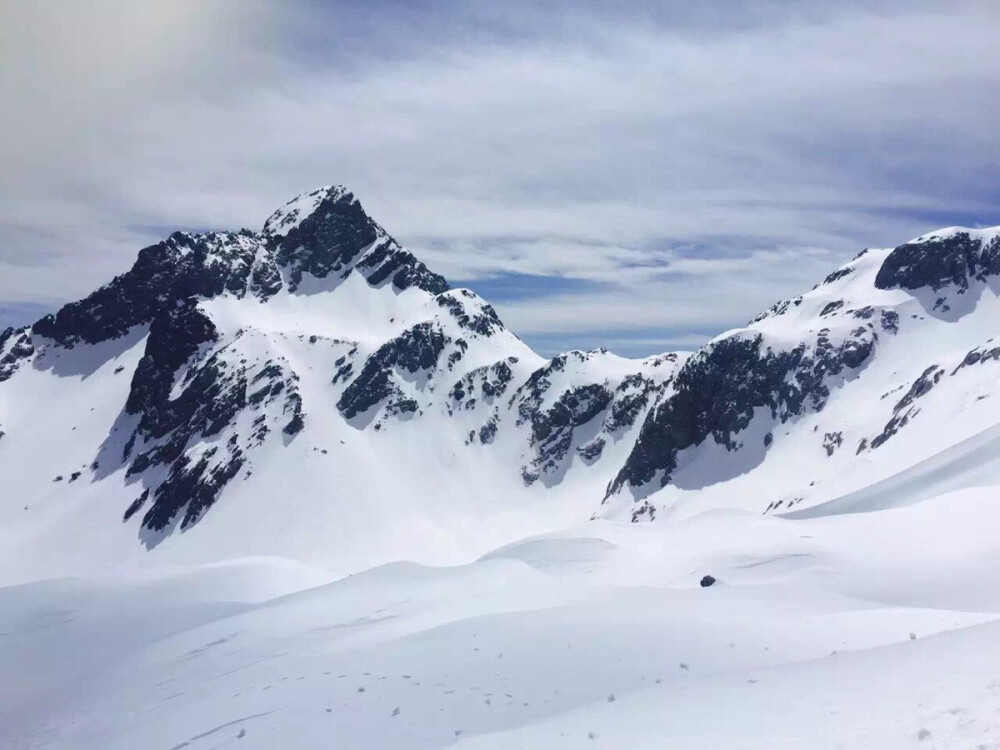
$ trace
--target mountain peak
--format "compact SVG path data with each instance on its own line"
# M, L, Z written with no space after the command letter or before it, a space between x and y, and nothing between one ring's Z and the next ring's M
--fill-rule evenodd
M434 295L450 289L444 278L428 270L425 265L403 248L378 224L367 214L353 193L342 185L331 185L304 193L290 200L266 221L261 236L279 267L288 269L289 290L294 293L307 275L320 279L332 276L342 278L356 269L361 272L372 286L380 286L389 279L399 292L414 285Z
M120 337L132 327L149 323L164 304L193 297L209 299L225 294L241 298L247 295L266 301L283 289L296 294L304 282L311 291L334 288L355 271L376 289L389 282L398 293L414 286L434 296L450 289L446 279L434 273L398 243L364 211L356 196L343 185L330 185L298 195L272 214L259 234L253 231L192 233L175 231L166 239L141 250L132 268L83 299L69 304L33 324L34 332L68 346L80 341L95 343Z
M295 196L275 211L266 221L263 228L263 236L270 238L278 238L287 236L307 219L315 214L325 205L357 206L360 210L360 203L351 191L343 185L327 185Z

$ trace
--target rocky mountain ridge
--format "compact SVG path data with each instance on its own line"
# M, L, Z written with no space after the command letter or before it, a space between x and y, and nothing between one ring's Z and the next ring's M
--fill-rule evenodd
M741 329L724 334L697 351L628 361L605 350L568 352L545 362L505 327L493 307L467 289L452 289L370 218L350 190L338 185L305 193L275 212L259 231L179 233L141 251L133 268L90 295L27 327L0 332L0 457L15 465L42 445L60 444L67 427L57 415L48 426L32 422L19 406L51 388L72 394L75 380L106 379L112 405L95 417L89 437L64 436L74 455L87 457L77 470L24 480L18 487L18 504L51 507L66 486L79 480L122 503L117 518L134 527L146 547L156 547L176 530L192 529L223 496L234 509L255 484L256 466L297 474L302 491L324 495L331 481L364 487L362 464L399 472L404 453L427 450L434 471L413 481L429 494L455 466L471 476L496 477L497 492L526 493L532 503L559 502L577 514L650 521L688 502L725 505L718 497L735 488L749 496L735 504L762 512L782 512L830 500L822 490L827 476L847 473L863 483L880 474L875 460L939 393L983 390L970 430L1000 417L981 405L990 396L988 365L1000 358L989 334L1000 269L1000 230L943 229L893 249L865 251L803 296L780 302ZM335 463L315 476L300 467L303 440ZM803 476L787 472L768 483L792 447L805 457Z

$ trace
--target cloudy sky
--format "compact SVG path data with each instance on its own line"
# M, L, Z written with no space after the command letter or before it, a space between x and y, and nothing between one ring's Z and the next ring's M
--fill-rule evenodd
M470 286L495 303L506 323L544 353L603 345L629 356L692 346L723 330L740 324L777 299L804 291L863 247L893 245L941 225L1000 225L1000 2L706 0L653 3L600 2L498 3L176 0L140 3L123 0L0 0L0 323L25 322L92 289L129 267L137 250L176 229L258 228L272 210L296 193L331 182L349 185L377 221L453 284Z

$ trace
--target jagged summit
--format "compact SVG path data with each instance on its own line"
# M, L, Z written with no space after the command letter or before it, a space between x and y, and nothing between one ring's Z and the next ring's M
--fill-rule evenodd
M323 279L338 282L357 271L372 287L390 283L397 292L416 287L434 295L449 290L447 282L408 252L366 214L359 201L343 186L331 186L300 195L271 215L260 234L245 229L237 232L173 233L166 240L141 250L132 268L87 297L39 320L32 328L33 332L69 347L79 341L92 344L121 336L135 326L148 325L165 303L191 297L209 299L224 295L267 300L283 290L294 294L306 278L313 279L313 288L321 288Z
M273 250L278 266L288 269L288 289L293 292L297 290L305 274L321 279L334 275L345 275L356 269L366 277L370 284L377 286L391 280L393 287L401 291L413 286L435 294L450 288L444 278L429 271L426 266L398 244L388 233L366 214L359 200L343 186L330 186L297 196L275 212L265 223L262 235L269 248Z
M329 185L295 196L274 212L264 223L262 234L267 237L277 237L286 236L308 218L319 211L325 204L330 208L337 206L344 207L355 206L360 207L360 203L351 191L343 185Z
M30 540L42 534L61 534L69 557L53 556L56 572L79 546L78 522L108 538L107 563L154 548L184 559L226 554L277 554L374 563L476 538L513 525L527 534L555 517L573 521L593 515L640 522L707 507L737 507L764 512L798 512L837 499L837 493L889 481L912 464L1000 423L1000 398L993 398L1000 267L1000 230L939 229L895 248L864 251L802 295L778 302L742 328L724 333L696 351L631 360L602 349L541 358L504 326L495 309L469 289L453 289L375 222L350 190L336 184L298 195L268 217L260 231L177 233L140 251L133 267L90 295L27 327L0 333L0 471L23 504L0 508L0 521ZM175 542L187 529L201 542Z

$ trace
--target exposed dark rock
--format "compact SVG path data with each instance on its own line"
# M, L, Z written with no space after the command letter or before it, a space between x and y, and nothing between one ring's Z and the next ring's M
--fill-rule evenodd
M895 334L898 333L899 327L899 316L897 312L890 310L883 310L880 319L882 329L887 332Z
M299 394L296 392L290 394L285 404L284 413L291 415L289 420L281 431L287 436L292 437L296 435L304 429L305 417L302 407L302 400Z
M521 416L530 420L532 442L536 443L547 439L554 433L568 426L578 426L586 423L602 412L611 400L611 392L605 387L599 384L591 384L577 387L562 393L553 406L546 410L520 410Z
M652 396L659 392L666 384L657 385L653 380L645 377L639 372L625 377L615 390L610 410L604 424L604 429L610 433L620 432L634 425L636 419L648 405Z
M855 271L855 267L851 266L838 269L827 276L821 284L825 285L832 283L851 274Z
M412 375L435 368L444 349L452 340L442 332L439 324L428 321L414 326L382 346L367 359L362 370L345 390L336 405L345 419L351 419L392 397L401 398L401 393L392 376L394 369L398 368Z
M944 373L943 369L936 365L931 365L916 379L907 392L894 407L894 411L898 412L911 404L917 399L929 393L932 389L940 380Z
M898 287L910 290L926 288L936 291L952 285L963 291L968 289L970 279L983 280L1000 272L1000 238L992 240L985 248L982 241L972 237L966 232L958 232L950 236L944 237L932 236L921 241L902 245L894 249L883 263L876 277L875 286L883 290Z
M332 380L333 384L348 380L353 373L353 361L349 361L357 354L357 347L352 347L348 353L338 358L334 364L338 368Z
M700 581L700 587L705 588L712 586L717 581L714 577L710 575L705 575Z
M577 452L583 459L589 463L596 461L602 455L606 442L603 438L595 438L595 439L577 448Z
M824 306L820 313L820 317L826 316L842 308L845 304L843 300L837 300L831 302Z
M128 521L144 504L148 498L149 494L149 489L147 488L132 502L126 510L123 516L123 522Z
M497 422L496 415L489 420L480 428L479 435L480 442L485 445L492 443L497 432Z
M197 521L208 507L214 503L227 483L237 474L244 463L242 451L236 447L215 461L219 448L213 447L205 451L197 460L183 454L171 465L169 474L156 490L156 501L144 516L142 526L153 531L161 531L171 524L179 511L186 506L181 528L188 527Z
M126 413L141 416L139 430L154 437L162 437L184 415L177 413L178 408L190 409L191 404L171 404L169 398L176 372L204 345L217 340L217 331L214 324L199 308L194 300L187 298L180 302L170 305L152 321L143 356L140 360L133 375L130 392L125 407Z
M250 232L194 235L177 232L164 241L141 250L133 268L82 300L67 304L56 313L44 317L34 324L33 332L69 347L79 342L94 343L121 337L133 327L149 324L164 308L196 296L211 298L226 292L239 296L244 296L250 271L259 246L258 240Z
M0 382L37 354L39 368L58 356L62 348L148 334L142 359L134 370L127 402L91 469L97 479L122 469L142 491L123 514L126 521L144 510L143 527L155 532L196 522L236 475L251 476L253 451L269 439L287 444L304 430L306 416L297 376L280 356L261 364L254 358L268 348L239 348L240 335L218 329L198 301L226 295L267 300L284 289L299 294L332 289L351 274L388 294L418 288L433 295L431 320L412 327L356 363L357 346L338 356L332 374L339 412L347 419L370 413L376 430L419 415L432 406L468 415L458 428L469 442L490 443L514 421L531 446L521 472L526 482L556 482L576 457L588 464L617 451L605 450L637 426L638 438L608 491L638 487L632 520L653 520L657 508L642 495L670 481L680 452L710 439L730 451L743 450L743 433L755 418L760 420L746 445L755 461L774 444L775 424L824 407L832 391L870 359L879 333L898 333L899 314L870 305L848 310L840 299L822 308L826 327L797 344L767 345L783 339L744 332L706 346L677 370L653 372L671 357L645 362L620 382L578 376L591 353L573 352L557 357L522 382L513 357L459 375L481 339L504 330L495 310L468 290L452 290L366 215L358 200L344 188L326 188L299 199L275 214L261 232L178 234L142 250L133 268L86 298L39 320L33 327L0 332ZM962 291L1000 271L1000 240L984 244L963 233L899 246L886 259L878 273L877 287ZM929 368L896 403L891 421L869 446L876 449L917 414L920 399L944 376L941 368ZM984 346L970 351L951 374L1000 358L1000 347ZM800 296L776 304L756 320L784 315L803 304ZM922 303L944 312L956 301L942 292L921 297ZM818 432L828 456L843 445L841 432ZM329 339L299 332L287 336L320 349ZM855 272L853 266L834 271L822 282L829 285ZM868 439L862 439L857 452L869 449Z
M936 365L931 365L918 377L904 395L893 407L893 415L880 434L874 437L870 442L871 449L876 449L882 445L907 424L920 411L913 403L931 391L945 373L944 369ZM861 449L859 445L859 453Z
M800 306L802 302L802 297L796 297L794 298L780 301L771 306L768 310L760 314L750 322L751 325L762 321L769 318L780 316L787 312L789 308Z
M512 366L518 362L517 357L510 357L493 364L477 368L469 372L456 382L450 391L449 396L453 403L453 408L473 408L475 394L481 393L484 401L491 405L494 400L503 395L513 378Z
M843 441L842 433L838 431L839 432L828 432L824 434L823 446L828 456L832 456L836 449L842 445Z
M136 326L148 325L165 306L193 297L210 298L226 293L242 298L248 293L266 300L282 288L281 266L287 268L292 292L297 289L305 272L321 279L335 272L348 271L357 260L373 285L383 282L383 275L391 274L395 288L402 290L414 285L436 294L448 290L446 282L392 240L366 214L352 194L341 189L328 189L312 213L284 234L275 225L266 225L262 236L248 231L195 234L176 232L166 240L141 250L134 267L84 299L67 305L53 315L45 316L32 327L33 332L69 347L79 342L96 343L120 337ZM376 240L382 243L365 255Z
M655 519L655 506L646 500L645 500L635 508L632 513L630 519L632 523L637 523L643 520L654 521Z
M547 409L541 408L540 399L527 399L519 405L518 424L531 423L531 444L537 454L531 462L531 468L524 471L525 482L530 484L542 475L553 473L561 467L563 460L572 444L574 429L587 423L603 412L611 402L612 392L602 384L591 384L573 388L562 393L554 404Z
M8 380L17 370L22 362L34 355L35 351L28 328L7 328L0 335L0 383Z
M849 339L839 346L832 345L825 329L817 333L816 344L810 349L804 343L788 351L764 350L760 334L751 338L736 336L716 342L689 358L675 378L671 395L648 414L628 459L608 488L608 497L626 485L639 487L659 478L658 488L667 483L676 467L678 452L698 444L710 436L729 450L737 449L735 435L748 427L756 408L767 408L772 419L783 421L809 410L821 410L830 396L826 378L861 366L872 352L873 334L867 329L861 329L863 337Z
M219 331L193 300L189 299L153 318L144 354L135 371L125 411L135 419L134 431L126 443L123 456L129 477L144 476L151 502L141 524L152 531L164 530L184 511L181 524L182 529L197 521L244 464L247 449L264 441L270 429L259 413L245 435L234 430L225 443L217 443L199 453L189 453L190 447L236 424L238 416L247 410L261 412L277 401L282 404L281 413L289 420L282 431L292 436L302 429L303 419L297 376L278 362L265 362L251 374L245 358L237 359L231 352L232 343L219 347ZM147 475L149 470L159 467L163 470Z
M447 291L449 287L443 277L431 272L409 252L402 248L367 215L353 193L339 186L315 191L306 200L296 199L296 206L301 201L303 207L289 210L287 206L275 213L264 226L263 235L268 246L274 250L277 264L288 269L290 291L296 291L306 273L321 279L335 274L346 276L355 266L372 286L380 286L391 278L394 287L401 291L414 286L434 294Z
M873 346L873 338L866 338L869 332L865 329L859 328L852 333L853 338L844 343L841 349L840 356L840 361L849 368L853 369L857 369L867 360L871 353Z
M952 371L951 375L954 375L964 368L992 361L1000 361L1000 347L982 348L977 347L967 353L962 362Z
M312 211L305 217L293 216L294 224L275 227L273 216L265 225L264 235L273 249L278 265L288 268L289 275L289 291L295 291L301 283L304 274L308 273L317 278L324 278L333 273L343 270L380 237L379 227L367 215L353 194L347 191L333 189L320 194Z
M419 411L419 403L415 400L411 398L401 397L389 402L385 412L387 416L395 416L403 414L411 414Z
M416 287L433 294L439 294L447 291L449 287L444 277L432 272L409 252L401 248L395 241L390 238L385 243L364 257L357 267L364 272L369 283L378 286L391 276L393 287L400 291Z
M461 326L484 336L490 336L494 331L504 328L492 305L483 303L470 290L460 289L437 295L437 301L440 306L447 309Z

